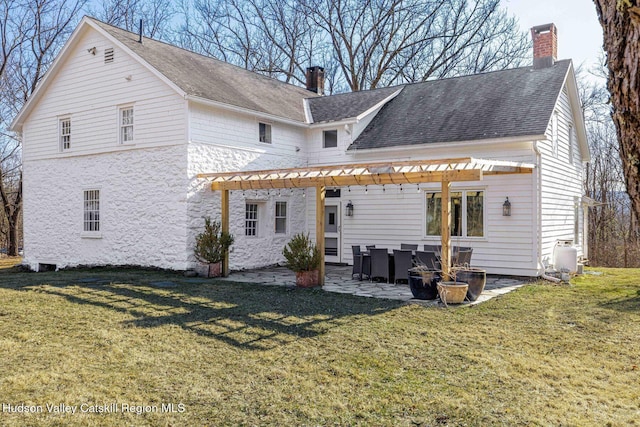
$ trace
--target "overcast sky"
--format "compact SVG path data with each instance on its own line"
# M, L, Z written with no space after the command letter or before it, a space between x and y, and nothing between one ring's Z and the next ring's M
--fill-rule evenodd
M596 10L592 0L502 0L503 5L514 15L518 18L522 29L527 30L534 26L550 23L554 23L558 31L558 59L573 59L575 67L583 63L590 69L598 60L602 46L602 29L598 21Z

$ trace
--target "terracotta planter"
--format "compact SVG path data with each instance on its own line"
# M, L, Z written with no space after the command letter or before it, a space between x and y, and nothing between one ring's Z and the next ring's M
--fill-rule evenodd
M319 286L319 270L313 270L309 271L304 271L296 272L296 286L306 288Z
M438 291L440 298L445 305L452 304L458 304L462 303L465 299L467 292L468 288L468 284L457 281L456 282L444 281L437 284Z
M438 295L437 286L437 282L441 279L439 273L434 272L433 276L425 278L421 273L409 271L409 286L414 298L424 300L431 300L436 299Z
M466 297L469 301L476 301L485 288L486 282L486 271L481 269L471 268L472 269L467 269L456 272L456 280L466 283L469 285Z
M200 263L199 267L196 271L202 276L210 278L221 277L222 275L222 261L217 263Z

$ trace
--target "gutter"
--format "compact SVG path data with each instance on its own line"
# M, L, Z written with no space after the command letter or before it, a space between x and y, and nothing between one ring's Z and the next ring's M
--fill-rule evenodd
M535 189L536 193L535 202L535 213L533 216L533 220L532 229L536 238L536 245L534 245L534 259L537 260L537 269L540 276L548 280L545 276L545 269L542 257L541 219L542 215L541 211L542 207L542 198L541 189L542 187L541 152L538 146L539 140L534 140L532 144L532 149L536 158L535 162L536 166L535 171L536 176Z
M356 154L368 154L383 153L399 151L414 151L417 149L422 149L427 148L431 150L439 149L466 148L471 144L475 146L480 146L500 144L511 143L529 143L544 138L544 135L529 135L527 136L494 138L453 142L426 143L386 147L360 149L358 148L349 148L347 153Z

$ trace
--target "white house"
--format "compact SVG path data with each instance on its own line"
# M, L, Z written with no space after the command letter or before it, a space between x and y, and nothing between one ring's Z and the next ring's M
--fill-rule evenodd
M450 159L473 158L490 167L480 180L452 182L452 244L474 247L472 265L486 268L489 273L539 276L552 261L557 241L572 241L580 256L586 256L582 183L584 163L590 160L572 61L556 59L556 33L554 25L533 28L535 66L346 94L321 97L322 68L309 68L308 91L160 42L84 17L35 92L13 122L12 129L22 134L24 179L24 262L34 269L80 265L133 264L182 270L194 267L193 244L206 216L221 217L220 194L211 190L212 173L266 170L313 170L316 166L416 162L451 168ZM431 244L440 242L439 213L440 182L395 182L382 185L341 185L328 189L325 203L324 244L327 261L351 263L351 245L374 244L392 249L403 243ZM237 238L230 254L230 269L245 269L281 263L281 250L295 232L316 232L315 190L301 188L263 189L250 183L229 195L229 229ZM497 174L507 164L520 165L530 173ZM509 198L512 215L503 217L503 203ZM353 216L346 216L346 204L353 206Z

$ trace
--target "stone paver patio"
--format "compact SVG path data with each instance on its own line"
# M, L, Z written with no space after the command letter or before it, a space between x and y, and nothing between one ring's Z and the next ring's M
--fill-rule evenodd
M344 266L326 265L325 284L322 289L329 292L352 294L357 296L390 299L425 305L442 305L437 301L427 301L414 299L408 284L398 284L379 282L360 281L351 277L351 266ZM284 267L272 267L270 268L232 272L229 277L221 280L267 285L288 286L295 286L295 274ZM525 279L500 276L487 276L487 282L484 291L475 302L467 302L462 305L473 305L481 303L497 296L502 295L518 288L527 283Z

